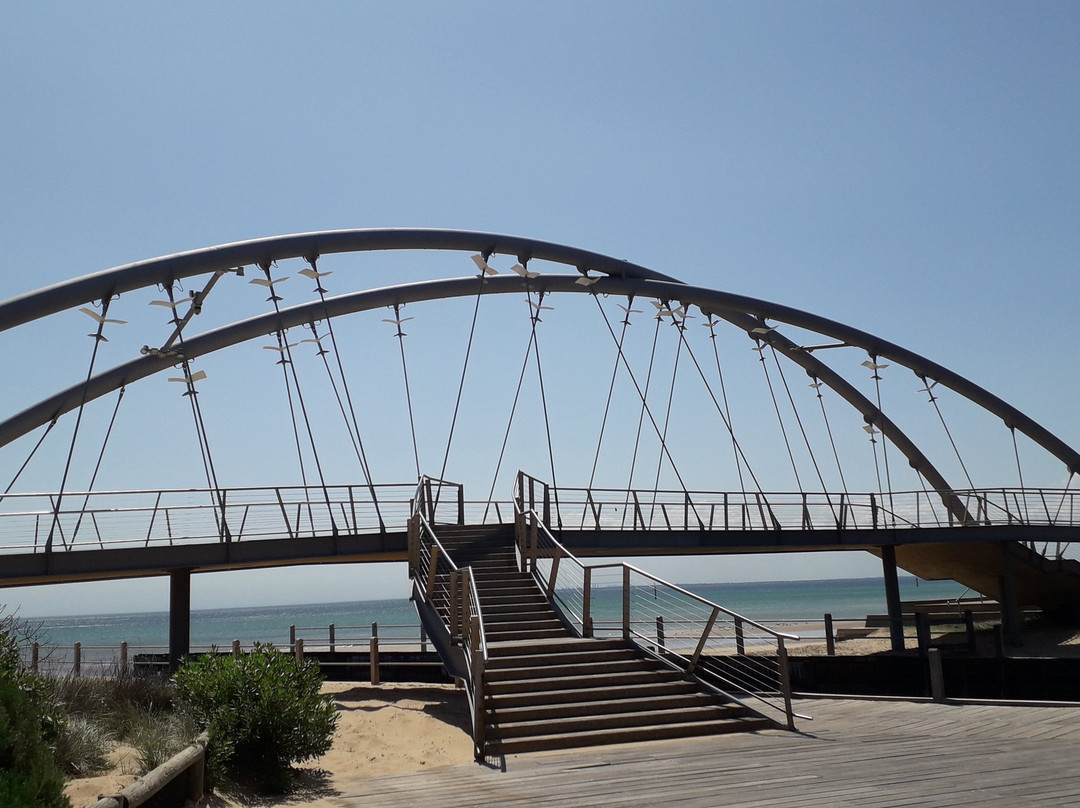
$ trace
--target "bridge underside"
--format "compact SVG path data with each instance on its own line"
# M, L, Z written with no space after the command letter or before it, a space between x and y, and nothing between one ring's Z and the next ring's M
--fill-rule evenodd
M141 547L96 549L62 552L7 555L0 569L0 587L158 576L180 569L196 572L205 572L301 565L364 562L407 562L407 533L403 530L376 534L325 536L300 539L281 539L226 543L199 543Z
M1076 540L1076 528L1004 525L999 526L856 530L682 530L662 531L602 529L585 530L567 529L558 533L566 547L581 557L652 556L863 550L880 555L882 547L895 546L897 566L924 579L952 579L992 599L1001 600L1010 585L1017 605L1037 606L1056 613L1071 613L1080 599L1080 563L1047 561L1018 544L1022 541L1063 542ZM0 587L158 576L178 570L202 572L332 563L407 562L407 531L402 531L224 543L178 543L171 546L140 546L5 555L0 571Z

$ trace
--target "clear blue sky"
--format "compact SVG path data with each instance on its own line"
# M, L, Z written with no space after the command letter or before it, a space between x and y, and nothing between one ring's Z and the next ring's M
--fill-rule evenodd
M903 344L977 381L1078 446L1075 308L1080 288L1080 7L1073 3L479 3L38 3L0 6L0 192L1 298L127 262L213 244L291 232L352 227L431 226L515 233L624 257L695 284L770 299L850 323ZM86 373L85 324L75 313L27 335L0 339L4 416ZM196 577L195 596L212 606L306 599L312 586L332 599L405 592L404 573L363 570ZM77 592L99 611L166 607L164 582L0 591L0 600L29 614L70 611ZM708 577L752 579L875 574L872 559L725 560ZM229 467L237 484L260 481L261 459L234 451ZM399 267L367 264L352 287L393 283ZM26 454L0 451L0 483L6 486ZM147 486L159 484L144 467L129 435L126 460ZM980 458L990 481L1009 486L1008 466ZM56 489L49 467L32 471L33 488ZM259 434L258 407L237 421ZM145 440L166 442L172 420ZM460 262L436 275L467 274ZM686 581L697 570L671 572Z

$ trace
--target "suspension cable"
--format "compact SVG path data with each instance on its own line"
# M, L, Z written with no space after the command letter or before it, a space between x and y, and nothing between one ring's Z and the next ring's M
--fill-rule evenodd
M838 515L824 479L823 475L796 404L782 366L779 362L775 347L770 345L772 349L772 356L781 380L804 443L825 498L833 517L834 521L838 521Z
M812 376L813 381L810 386L815 391L822 415L823 420L829 440L832 453L834 458L844 494L848 494L848 490L837 448L825 406L823 396L820 388L824 385L816 376Z
M406 335L401 327L403 320L400 315L400 304L394 302L393 307L395 313L393 321L397 328L395 336L398 340L399 344L404 383L414 455L416 474L418 481L421 475L417 438L406 357L404 346L404 339Z
M717 347L715 328L720 322L714 319L714 315L710 311L707 321L703 325L709 329L721 392L723 403L723 409L721 410L700 366L694 357L694 362L713 400L730 435L737 474L739 479L740 491L745 498L746 490L740 458L741 450L735 437L729 401L726 392L726 386Z
M482 272L481 277L478 285L474 308L459 385L442 465L439 476L440 480L444 480L457 420L463 395L465 381L478 319L478 315L484 284ZM442 486L439 486L435 499L435 507L437 507Z
M759 338L755 337L756 346L752 349L758 353L760 362L778 421L780 429L798 489L800 494L804 492L794 456L780 410L764 353L766 345Z
M659 314L655 318L656 322L646 376L644 392L638 389L642 404L635 433L635 437L621 523L621 527L625 526L626 515L629 507L638 453L640 448L641 434L647 409L647 397L650 391L661 322L661 318ZM617 357L626 365L626 360L621 346L616 339ZM637 384L634 380L635 388L637 388ZM599 298L597 302L599 307ZM633 382L633 373L631 377Z
M549 455L549 459L557 526L560 531L562 527L561 509L559 505L559 497L554 458L552 437L539 349L538 340L536 333L536 325L540 320L538 314L543 302L544 291L538 293L537 314L533 317L532 325L533 333L532 344L536 365Z
M211 500L215 507L215 518L220 536L227 542L232 541L227 521L226 504L216 473L205 423L202 413L195 384L196 378L191 371L189 361L185 358L181 363L183 379L186 389L183 395L189 399L201 457L211 494ZM174 324L176 302L172 281L164 286L174 314ZM183 356L184 344L182 328L178 328L175 335L180 347L180 355Z
M882 377L878 371L887 367L887 364L881 365L877 363L877 356L871 353L869 363L862 363L871 369L875 388L877 410L883 413L881 391L881 385ZM885 471L890 507L890 513L895 515L895 510L893 506L893 491L888 451L888 441L882 432L882 455Z
M667 435L669 427L679 364L683 346L685 341L681 337L682 333L685 329L685 314L681 322L673 312L671 325L679 331L680 337L678 341L673 362L672 373L665 413L664 423L660 441L661 446L658 458L653 488L653 494L650 512L650 523L654 514L665 450L667 446Z
M970 489L974 489L975 486L969 473L955 441L939 407L938 403L938 398L933 392L933 387L937 385L937 382L930 383L925 376L920 375L919 377L925 386L919 391L928 393L929 401L932 405L945 432L951 446L960 464Z
M760 483L734 432L729 410L726 416L694 352L692 347L683 334L686 349L721 419L731 438L741 487L741 493L745 495L746 491L741 466L745 467L759 493L764 493ZM724 407L728 406L721 376L721 386L724 399ZM710 336L713 341L714 355L716 354L715 341L715 331ZM717 356L717 364L719 369L719 360Z
M54 419L47 424L47 426L26 459L20 467L3 493L0 497L0 503L8 495L18 480L33 458L47 436L55 425L58 420Z
M1011 434L1020 487L1023 496L1024 512L1024 517L1026 521L1030 521L1029 512L1028 512L1026 491L1016 437L1016 433L1015 429L1012 425L1008 425Z
M512 426L523 385L525 375L533 347L533 342L535 338L535 327L530 332L530 336L527 345L505 432L488 496L483 516L482 523L486 523L486 519L491 505L508 442Z
M621 360L634 386L635 390L642 402L644 412L658 437L660 437L661 433L656 421L646 401L646 393L642 391L625 355L624 351L620 349L618 353ZM664 446L664 451L681 488L685 493L689 490L686 486L675 462L666 446L661 440L661 445ZM599 309L612 340L617 343L617 338L606 313L597 300ZM694 511L696 517L701 524L702 522L692 502L691 507ZM650 359L650 376L651 378L652 362ZM629 499L630 489L628 488L627 494ZM631 477L633 473L633 466L631 472ZM635 458L636 456L636 446L635 448Z
M338 529L334 515L329 492L324 476L314 435L291 350L294 345L287 342L284 329L278 328L276 332L278 348L282 355L280 361L285 379L287 393L289 389L289 374L291 369L292 379L309 443L330 521L333 534L337 535ZM308 507L309 523L314 534L315 527L303 464L303 454L291 392L288 398L302 475ZM273 306L275 312L280 318L280 297L276 293L274 286L275 282L271 275L271 262L265 261L258 264L266 276L266 284L271 293L269 299Z
M89 382L92 377L101 342L107 341L103 335L103 331L112 295L106 295L101 302L101 314L97 315L89 310L84 310L97 321L97 328L95 332L88 335L94 340L86 381L84 385L70 444L59 491L55 501L50 529L45 546L45 552L51 552L54 536L59 526L59 514L70 471L78 436L85 407ZM67 550L67 543L61 532L61 540Z
M772 350L772 355L787 397L805 445L823 492L827 492L828 488L825 482L813 449L797 407L784 371L779 361L775 347L770 346Z
M594 483L607 422L612 402L614 388L619 366L618 356L616 355L613 365L604 411L588 485L590 492ZM617 349L621 351L630 322L630 314L636 311L632 309L633 301L633 295L627 297L627 305L623 308L625 315L621 322L622 326L617 342ZM582 524L584 526L585 510L582 510Z
M317 334L314 321L310 326L329 378L340 410L368 487L380 526L380 530L385 531L385 526L362 438L356 411L345 372L331 317L327 317L325 321L345 397L343 402L320 339ZM310 266L310 270L300 270L301 274L314 280L317 285L315 291L319 296L321 301L325 304L327 291L322 285L321 279L332 272L319 272L317 266L317 255L306 258ZM347 417L345 402L352 420L351 428Z
M125 394L126 386L121 386L113 412L109 422L97 460L79 513L79 517L71 536L71 543L75 542L79 531L99 472L101 467L108 442L115 424L120 405ZM98 539L100 548L104 547L102 540L99 533Z

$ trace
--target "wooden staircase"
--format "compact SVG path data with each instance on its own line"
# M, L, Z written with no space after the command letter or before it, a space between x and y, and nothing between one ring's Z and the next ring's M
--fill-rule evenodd
M743 706L702 691L695 680L649 656L622 639L579 638L566 628L530 575L517 571L512 527L439 527L440 541L458 568L471 567L482 611L488 654L483 680L486 753L492 755L754 730L778 726Z

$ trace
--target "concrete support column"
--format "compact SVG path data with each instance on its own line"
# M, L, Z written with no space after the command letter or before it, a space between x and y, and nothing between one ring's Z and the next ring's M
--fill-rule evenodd
M1020 614L1015 591L1015 581L1012 557L1008 550L1008 544L1002 543L1003 573L999 578L999 603L1001 615L1001 621L1005 642L1012 647L1023 645Z
M190 653L190 622L191 600L190 587L191 569L170 570L169 648L169 671L174 672L179 668L181 660Z
M898 581L895 546L891 545L881 547L881 554L883 565L883 573L890 632L891 646L893 651L904 651L904 629Z

